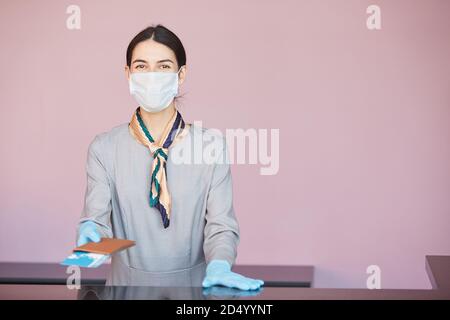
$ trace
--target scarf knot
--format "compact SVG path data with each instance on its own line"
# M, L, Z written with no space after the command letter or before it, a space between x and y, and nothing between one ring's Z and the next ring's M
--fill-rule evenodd
M154 158L159 157L161 158L161 160L167 161L168 157L168 149L166 148L159 147L153 152L153 156Z

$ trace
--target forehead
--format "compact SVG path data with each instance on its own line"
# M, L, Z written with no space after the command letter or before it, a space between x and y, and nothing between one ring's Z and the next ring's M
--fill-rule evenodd
M163 44L157 42L151 39L148 39L137 44L133 51L132 56L132 62L136 59L140 59L145 60L151 63L155 63L157 61L165 59L171 59L172 61L176 61L175 55L172 49Z

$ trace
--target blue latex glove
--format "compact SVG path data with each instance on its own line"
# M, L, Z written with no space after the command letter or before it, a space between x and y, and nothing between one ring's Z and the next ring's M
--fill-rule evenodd
M206 269L206 275L201 285L206 288L212 286L217 285L221 285L232 288L237 288L243 290L253 290L258 289L264 284L264 280L254 279L248 278L237 273L231 271L231 267L227 260L218 260L216 259L209 262Z
M212 286L207 288L203 288L202 293L205 296L217 297L222 298L233 298L240 297L245 298L250 297L254 297L262 294L264 288L262 287L256 290L241 290L236 288L232 288L221 286Z
M94 222L90 221L86 221L82 223L81 224L79 230L79 237L77 242L77 246L81 246L88 243L89 242L100 242L101 240L101 236L97 226Z

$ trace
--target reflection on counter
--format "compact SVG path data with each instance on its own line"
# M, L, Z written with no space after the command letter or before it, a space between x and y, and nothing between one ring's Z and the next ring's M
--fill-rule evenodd
M247 291L219 286L214 286L209 288L195 287L169 287L137 286L82 286L78 293L78 300L216 300L235 300L248 297L253 297L259 295L263 292L264 288L262 287L257 290Z

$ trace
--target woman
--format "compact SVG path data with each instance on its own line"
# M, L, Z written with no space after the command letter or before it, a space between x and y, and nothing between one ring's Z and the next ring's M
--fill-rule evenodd
M114 285L167 285L169 281L178 285L194 285L200 278L203 288L217 285L244 290L258 289L265 283L261 280L247 278L230 270L235 261L239 239L239 228L234 212L232 201L232 184L229 164L218 161L211 163L180 163L173 160L173 155L194 150L191 141L201 141L202 147L219 149L217 159L227 154L223 137L219 138L207 130L184 122L176 104L179 85L184 83L186 75L186 56L184 48L178 37L162 25L145 29L134 37L127 48L125 72L129 83L130 92L139 105L132 115L131 120L95 136L89 147L87 162L87 184L84 207L77 234L79 246L91 241L98 242L103 236L135 240L137 245L112 256L112 272L108 277L107 284Z

